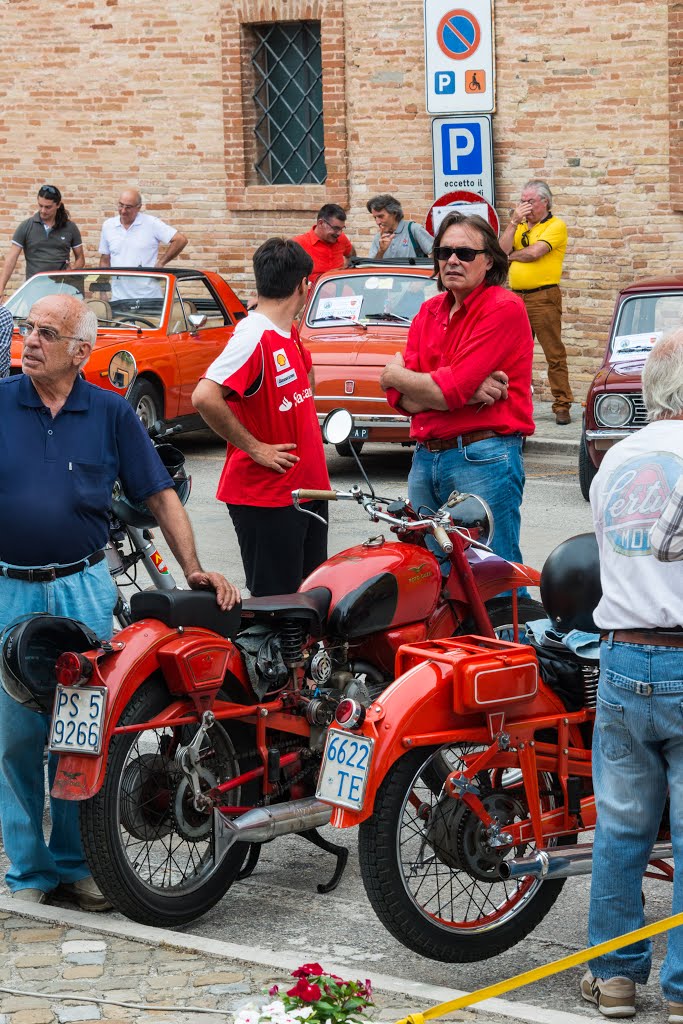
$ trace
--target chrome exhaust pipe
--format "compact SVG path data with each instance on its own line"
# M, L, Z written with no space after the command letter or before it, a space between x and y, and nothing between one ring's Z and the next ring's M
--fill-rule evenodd
M213 812L214 856L216 861L220 861L235 842L263 843L282 835L293 834L322 826L329 823L332 812L332 806L312 797L264 807L252 809L234 820L224 815L216 807Z
M593 843L574 847L563 847L537 851L529 857L520 857L502 862L499 868L500 877L505 880L531 876L542 879L553 878L562 878L590 874L592 869ZM659 842L654 845L649 860L671 859L674 855L671 842Z

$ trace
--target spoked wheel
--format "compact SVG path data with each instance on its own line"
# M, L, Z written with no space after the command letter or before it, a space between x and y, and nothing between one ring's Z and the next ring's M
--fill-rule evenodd
M468 962L489 958L513 946L533 930L555 903L565 879L543 881L531 877L502 881L498 873L501 860L530 854L536 845L528 842L515 847L494 847L478 817L465 804L444 794L443 783L450 772L465 768L465 758L480 749L472 745L417 749L405 755L391 768L378 792L373 816L360 825L359 852L362 877L371 905L384 925L405 946L426 957L447 962ZM504 827L529 817L520 771L497 771L478 775L482 802L490 814ZM539 779L544 808L556 805L551 775L543 774Z
M237 876L249 846L237 842L219 864L213 857L213 814L195 809L191 785L175 761L177 747L189 743L196 732L196 725L115 734L109 748L104 784L96 796L81 805L81 832L88 864L96 881L115 908L136 921L157 926L177 926L198 918L220 900ZM199 784L204 792L244 771L245 728L229 724L230 733L218 722L210 728L200 752ZM151 679L138 691L121 716L119 726L148 722L169 704L169 693L160 681ZM225 795L225 804L241 805L247 796L243 787Z

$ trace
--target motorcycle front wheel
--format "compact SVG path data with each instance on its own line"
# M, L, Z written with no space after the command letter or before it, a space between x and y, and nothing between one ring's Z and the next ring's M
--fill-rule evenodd
M211 813L196 812L190 784L174 760L177 748L190 742L198 726L172 727L114 734L110 743L103 786L93 798L82 803L80 815L81 833L87 862L100 889L120 912L140 923L174 928L200 917L220 900L237 877L249 845L236 843L218 864L213 853L213 822ZM210 728L200 751L199 784L204 791L243 772L248 738L247 727L232 722L226 729L219 721ZM162 680L152 677L136 692L120 718L118 726L143 724L158 715L172 700ZM224 802L239 805L248 797L243 787L227 794Z
M378 792L372 817L361 824L359 832L359 854L361 873L369 900L382 923L406 947L435 961L465 963L493 957L513 946L533 930L553 906L564 884L564 879L541 881L532 877L503 881L497 872L502 859L531 854L534 843L499 849L489 846L481 820L460 801L445 795L442 786L449 772L465 768L465 758L480 749L473 744L415 749L402 757L391 767ZM519 770L483 772L477 777L484 806L503 826L528 818L528 806ZM545 773L538 777L544 808L557 805L552 776Z

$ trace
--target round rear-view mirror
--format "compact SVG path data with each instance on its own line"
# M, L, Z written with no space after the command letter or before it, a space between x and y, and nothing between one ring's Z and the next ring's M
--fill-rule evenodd
M354 423L352 414L346 408L338 408L330 412L325 419L323 423L322 430L323 436L326 441L334 444L339 444L345 441L350 437Z
M137 371L135 358L128 350L118 350L110 360L108 371L108 378L111 384L119 390L126 392L134 381Z

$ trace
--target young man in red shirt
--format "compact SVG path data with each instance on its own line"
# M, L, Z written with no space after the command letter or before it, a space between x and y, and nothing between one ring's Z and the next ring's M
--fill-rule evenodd
M330 485L313 397L314 379L310 354L303 348L293 321L306 300L312 259L296 242L273 237L261 245L252 258L259 306L240 322L222 354L211 365L193 393L193 403L208 425L228 442L227 454L216 497L226 503L238 538L248 588L254 597L296 592L303 579L327 557L327 524L294 509L290 492L296 488L330 489ZM327 520L327 502L313 501L306 506Z
M318 211L316 223L310 231L293 239L310 255L313 261L313 271L309 276L311 281L315 282L320 274L330 270L342 269L347 266L351 256L355 255L355 251L348 237L343 233L346 220L346 213L343 208L335 204L326 204Z

